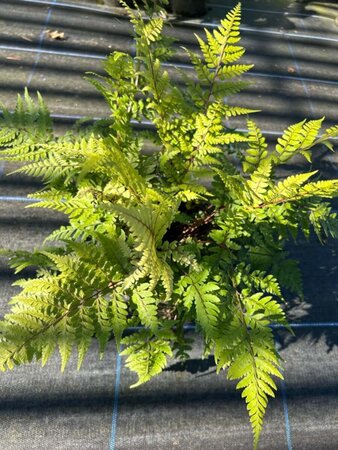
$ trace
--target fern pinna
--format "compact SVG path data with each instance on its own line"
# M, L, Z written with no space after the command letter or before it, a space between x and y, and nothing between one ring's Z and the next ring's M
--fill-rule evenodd
M295 240L302 232L307 238L312 228L321 240L324 235L337 236L337 220L328 200L338 195L338 180L321 180L318 172L298 173L278 182L274 169L296 155L302 155L310 162L312 149L320 143L331 147L329 139L338 135L338 126L321 131L323 119L306 121L289 126L272 150L254 120L246 118L255 110L224 104L224 98L239 91L246 84L238 78L252 67L238 62L245 51L240 45L240 5L236 6L212 33L206 30L206 39L198 38L200 53L185 50L195 71L195 79L178 72L175 83L164 62L172 56L171 41L164 33L164 20L157 7L148 9L146 19L139 10L133 11L125 5L135 29L136 57L118 51L109 55L104 64L106 76L88 75L89 81L102 93L111 109L111 116L88 129L55 138L47 109L40 96L36 104L27 92L19 99L14 113L5 109L0 122L0 143L3 160L22 162L16 171L43 179L44 189L31 195L40 200L29 206L64 212L69 218L68 224L52 232L43 247L32 252L3 250L17 273L29 265L37 268L36 277L16 282L21 290L11 301L12 309L1 322L0 368L4 370L38 359L44 366L56 348L60 351L63 370L72 352L76 347L80 366L94 336L99 342L102 355L112 334L126 359L126 365L138 375L137 386L163 371L170 357L187 357L190 341L184 334L185 325L195 323L205 342L205 354L213 352L218 371L225 369L229 379L236 380L246 402L257 448L268 400L276 391L276 378L282 378L280 357L275 349L271 323L288 327L283 305L283 289L301 293L302 287L297 263L286 256L285 244L291 235ZM240 132L226 126L231 116L244 116L249 132ZM236 149L241 165L239 170L228 157ZM153 124L145 132L134 124L144 120ZM146 151L150 143L156 149L152 152Z

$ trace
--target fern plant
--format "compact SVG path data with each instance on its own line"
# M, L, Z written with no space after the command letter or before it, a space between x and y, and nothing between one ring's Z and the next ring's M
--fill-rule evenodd
M313 229L320 239L326 235L336 236L337 220L328 200L338 195L338 180L321 180L317 171L300 173L279 181L275 169L300 153L310 162L312 149L320 143L332 147L329 139L338 135L338 125L321 131L323 119L304 121L290 126L278 140L275 148L270 148L257 125L248 116L255 111L225 103L224 98L240 91L245 84L239 77L253 66L239 62L245 50L240 45L240 7L239 3L212 33L206 30L204 39L197 35L200 53L186 50L195 72L194 78L178 72L174 77L163 63L172 56L171 41L164 33L164 20L157 6L148 9L146 19L140 11L127 8L136 35L136 57L116 51L104 61L106 76L88 75L88 79L104 96L111 110L111 116L85 132L54 136L48 111L40 96L35 103L27 93L19 99L14 113L5 109L0 124L0 143L3 160L22 162L16 171L42 179L45 187L31 196L40 200L28 206L63 212L69 217L68 224L54 231L43 246L33 252L5 250L11 266L17 273L29 266L36 267L36 277L17 281L21 291L11 299L12 309L0 323L0 369L5 370L36 360L44 365L56 349L60 352L63 371L74 348L78 351L79 368L94 337L99 341L102 355L112 334L128 368L137 373L136 386L149 380L165 368L170 357L188 357L190 341L185 334L185 325L194 323L203 337L206 355L213 353L218 373L224 370L228 379L237 380L247 407L257 449L268 399L276 394L276 378L282 378L280 357L275 348L271 324L289 327L284 310L283 291L288 290L301 295L302 285L297 263L289 258L285 248L286 242L303 234L307 238ZM243 116L249 132L239 132L225 124L234 116ZM134 125L142 121L152 122L147 132ZM241 167L230 162L229 155L236 151ZM149 141L156 150L149 153Z

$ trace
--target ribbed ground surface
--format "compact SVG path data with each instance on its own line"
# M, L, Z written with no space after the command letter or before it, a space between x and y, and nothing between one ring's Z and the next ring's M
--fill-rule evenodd
M175 366L144 386L130 392L133 376L123 368L112 344L104 361L98 361L95 345L78 373L74 361L64 376L59 374L57 355L44 369L34 366L19 368L13 373L1 374L0 390L1 450L43 449L120 450L203 450L207 448L218 450L246 450L251 448L251 434L243 403L233 386L215 374L212 362L200 360L200 344L197 340L190 362L183 367ZM128 21L116 9L90 4L13 0L0 0L0 100L8 105L14 105L16 94L26 86L43 94L59 126L65 127L81 116L103 117L108 111L99 94L82 78L86 71L100 72L100 62L111 50L134 51ZM291 320L297 324L294 338L276 332L276 338L285 358L285 383L281 384L278 396L269 406L260 448L267 450L336 450L338 446L338 357L338 310L337 243L323 247L312 242L290 249L301 261L306 286L304 303L292 298L289 305ZM255 119L272 138L287 125L303 118L326 116L327 124L338 123L338 28L331 19L304 15L294 8L282 8L283 1L248 1L243 1L243 44L247 50L244 62L255 63L255 68L248 77L251 86L233 101L239 104L265 110ZM4 178L10 167L2 165L0 183L0 246L15 248L34 248L52 230L64 222L66 218L46 211L25 209L25 196L38 186L29 178L18 177ZM212 28L235 2L218 0L203 19L176 22L171 30L179 39L179 45L196 48L193 32L200 33L203 27ZM0 268L2 312L7 309L6 302L16 289L11 286L13 276L3 262ZM331 175L337 174L335 164L337 157L321 149L316 162ZM180 49L172 63L190 71L185 54ZM64 32L66 39L58 42L47 37L46 30Z

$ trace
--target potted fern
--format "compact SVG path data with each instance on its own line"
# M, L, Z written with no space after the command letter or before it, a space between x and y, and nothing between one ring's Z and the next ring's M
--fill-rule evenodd
M41 200L29 206L64 212L70 223L54 231L48 238L54 245L33 251L7 251L10 265L18 272L29 266L37 267L36 277L19 281L20 291L12 300L12 309L0 323L0 370L13 369L15 365L39 360L43 366L57 348L60 353L64 371L72 351L77 348L79 368L94 337L99 341L102 355L112 334L128 368L137 373L136 387L163 371L170 357L187 358L189 347L184 328L193 322L205 341L205 355L213 354L218 373L225 371L227 379L237 380L248 410L257 449L268 399L276 390L275 377L281 378L281 359L275 348L271 324L289 327L283 306L283 288L301 293L301 283L295 262L287 258L285 245L291 236L308 235L312 229L320 236L335 233L337 220L327 200L338 195L338 180L323 181L315 171L296 174L281 181L276 180L275 169L299 154L310 162L312 148L321 143L331 147L329 139L338 135L338 125L321 131L323 120L305 120L289 127L271 150L253 119L247 119L247 133L227 128L224 121L235 116L247 117L255 111L225 103L223 99L240 90L244 83L237 78L252 67L238 62L245 51L240 45L240 7L239 3L212 33L206 31L206 40L198 39L200 55L187 50L196 78L184 78L175 84L161 63L172 54L169 39L163 33L164 21L157 6L147 10L148 18L126 6L136 33L136 58L121 52L110 54L104 63L106 77L90 75L89 80L104 96L111 110L111 117L85 133L54 137L47 108L40 96L36 104L26 92L13 113L5 110L1 123L0 143L3 159L23 162L17 172L44 179L45 188L31 195ZM238 149L240 170L229 159L234 143ZM154 125L145 131L133 125L145 120ZM144 151L149 141L158 149L151 153Z

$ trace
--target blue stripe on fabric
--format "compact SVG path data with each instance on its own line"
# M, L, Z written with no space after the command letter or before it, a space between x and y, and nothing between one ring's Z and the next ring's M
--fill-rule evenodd
M73 9L81 11L95 12L113 15L113 11L103 7L101 8L91 7L93 6L80 5L64 2L58 2L55 6L62 8L66 8ZM52 4L53 3L49 1L39 0L21 0L25 3L47 5L47 6Z
M280 391L281 393L283 410L285 427L285 433L287 448L287 450L292 450L292 438L290 421L289 414L287 399L287 395L286 384L283 378L280 383ZM278 350L279 342L279 337L276 335L274 335L275 348Z
M89 117L86 115L69 115L53 113L49 115L54 119L74 120L79 120L86 119L95 121L107 119L107 116L98 117L94 116L93 117ZM135 121L136 122L138 123L139 122Z
M292 328L338 328L338 322L312 322L296 323L292 323L292 322L288 324ZM135 327L130 327L126 329L126 331L131 332L135 332L144 329L144 327L142 326L137 326ZM185 331L195 331L196 329L196 325L192 324L188 324L183 327ZM270 328L275 329L285 329L285 326L280 324L270 324Z
M38 202L42 201L40 199L30 198L18 196L0 196L0 201L11 201L22 202L31 203Z
M120 383L121 373L121 357L119 353L117 354L116 363L115 385L114 394L114 399L113 408L112 421L111 436L109 450L115 450L116 437L117 425L118 410L119 394Z
M42 47L43 46L44 38L46 30L47 27L51 17L53 6L56 4L57 0L53 0L51 5L48 9L47 15L45 20L43 24L43 27L40 33L39 38L37 50L38 52L36 57L32 68L27 80L27 87L29 86L35 73L38 64L40 60Z
M290 422L289 415L287 400L286 385L284 380L281 380L280 387L281 385L281 390L283 407L285 424L286 435L287 447L288 450L292 450L293 449L292 444L292 439Z
M291 328L338 328L338 322L306 322L302 323L291 323L289 324ZM282 325L276 324L271 324L270 326L275 329L280 328L286 328Z
M106 55L95 54L91 53L71 52L54 50L40 49L39 54L45 54L74 57L82 58L97 59L97 60L102 59L102 60L106 58ZM5 45L1 44L0 49L5 50L15 51L19 51L31 53L37 53L39 49L31 47L24 47L9 45Z
M299 64L292 46L289 40L288 41L288 48L291 55L296 68L296 72L298 76L298 78L301 82L304 92L307 98L310 109L313 115L314 113L315 115L315 110L312 102L310 93L306 83L304 79L301 75L301 70Z

